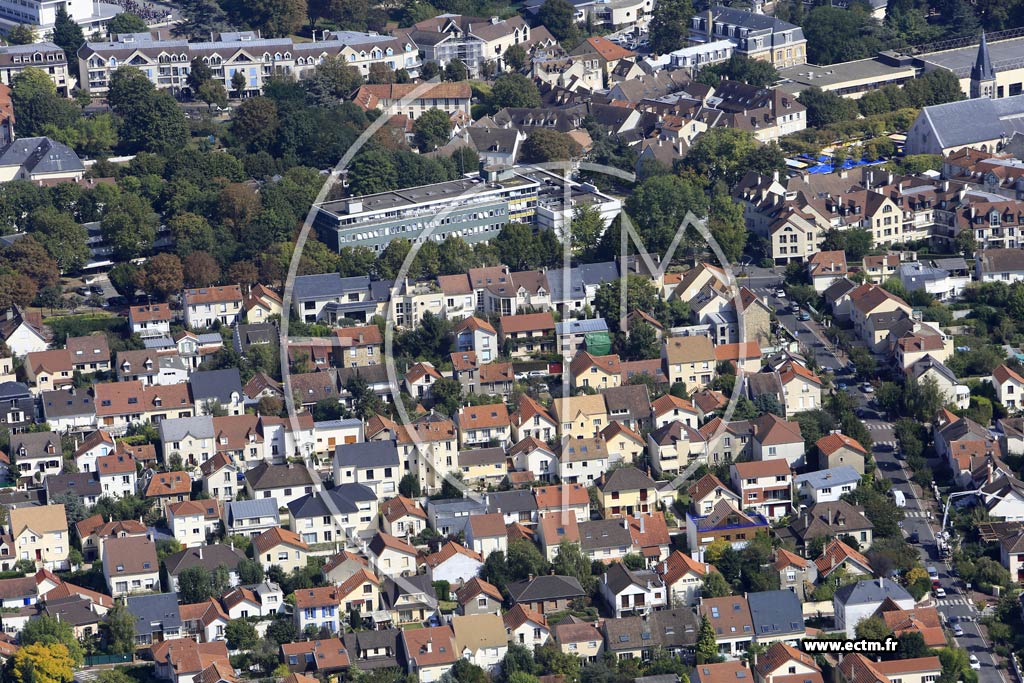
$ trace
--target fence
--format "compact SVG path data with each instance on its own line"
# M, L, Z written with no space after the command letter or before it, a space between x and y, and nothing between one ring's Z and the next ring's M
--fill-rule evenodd
M85 657L85 665L90 666L131 663L133 660L133 654L115 654L111 655L95 655Z

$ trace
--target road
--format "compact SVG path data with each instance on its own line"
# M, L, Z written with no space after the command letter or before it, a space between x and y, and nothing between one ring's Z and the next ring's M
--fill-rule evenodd
M800 321L790 308L791 302L785 297L777 297L777 292L783 281L783 276L768 269L751 266L745 266L744 275L737 278L739 284L750 289L760 297L767 297L769 304L775 312L779 323L786 331L804 347L805 354L813 354L818 367L838 369L846 364L841 357L841 352L837 353L827 338L821 325L816 320Z
M973 602L963 591L963 584L951 574L951 564L939 558L935 536L939 522L931 519L933 514L923 508L920 487L910 481L911 472L905 467L905 462L896 458L894 432L890 423L876 419L869 419L864 421L874 440L874 457L880 473L893 483L894 488L903 492L907 501L903 529L908 536L916 532L921 540L918 548L925 566L935 567L939 574L940 584L946 592L946 598L935 599L935 605L951 629L955 623L959 623L965 634L955 638L958 647L977 657L981 664L978 683L1006 683L1002 672L995 667L996 660L991 647L983 635L977 621L980 615Z

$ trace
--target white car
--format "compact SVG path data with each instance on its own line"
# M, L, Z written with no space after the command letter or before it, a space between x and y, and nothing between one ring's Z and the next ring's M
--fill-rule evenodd
M936 598L944 598L946 597L946 593L944 589L940 587L936 588L935 587L934 593Z
M953 633L955 637L960 637L964 635L964 630L959 624L955 624L953 628Z
M775 293L777 298L785 298L786 294L785 290L781 288L778 288Z
M872 385L869 383L865 382L862 386L862 391L865 393L873 393L874 390Z
M969 657L970 668L973 670L981 670L981 664L977 657L973 653Z

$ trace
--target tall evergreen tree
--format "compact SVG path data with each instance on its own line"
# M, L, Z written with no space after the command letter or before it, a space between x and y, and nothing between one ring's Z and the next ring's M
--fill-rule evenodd
M78 62L77 53L79 49L85 42L84 34L81 28L70 16L62 4L57 10L53 34L53 42L61 48L65 53L70 72L78 77Z
M656 54L665 54L680 49L686 45L690 22L694 14L694 10L691 0L660 0L649 25L649 38L651 50Z

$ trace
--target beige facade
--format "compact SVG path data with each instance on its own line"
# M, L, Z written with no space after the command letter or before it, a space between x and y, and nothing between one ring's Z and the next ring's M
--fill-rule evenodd
M44 567L51 570L66 570L69 566L68 562L70 543L64 504L51 505L12 509L9 513L9 522L10 532L14 542L14 553L18 560L32 561L36 567Z
M685 394L690 394L708 386L714 378L716 362L714 348L710 338L702 336L672 337L665 339L662 351L670 384L681 383L685 386Z

